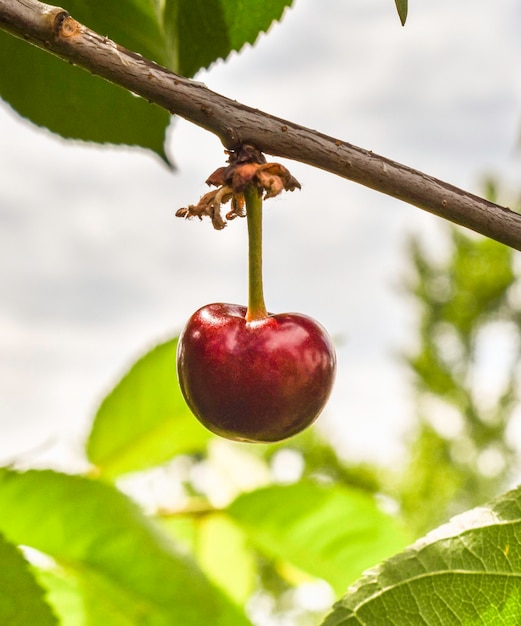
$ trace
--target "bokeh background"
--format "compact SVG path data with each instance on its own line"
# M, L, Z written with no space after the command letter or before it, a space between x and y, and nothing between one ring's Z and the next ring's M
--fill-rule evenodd
M167 148L177 168L172 172L155 157L142 151L66 142L23 121L4 104L0 106L0 464L26 454L49 465L72 468L81 461L81 443L99 401L135 358L158 341L179 331L193 310L211 301L246 302L246 221L234 221L222 232L214 232L209 222L183 221L174 217L177 208L195 202L206 189L204 180L224 159L223 147L212 135L178 118L172 122ZM497 176L507 190L520 188L518 139L521 116L520 42L521 4L511 0L493 6L486 0L463 0L459 2L411 0L407 25L401 28L392 0L296 0L284 19L256 43L195 77L212 89L244 103L354 143L479 194L484 176ZM273 312L294 310L310 314L325 325L337 342L339 366L336 388L319 424L348 458L394 464L403 452L402 442L414 409L409 378L397 355L414 344L416 311L400 289L409 267L403 243L414 232L437 253L444 251L444 222L415 208L302 164L285 162L302 184L302 190L268 202L265 213L265 278L267 307Z

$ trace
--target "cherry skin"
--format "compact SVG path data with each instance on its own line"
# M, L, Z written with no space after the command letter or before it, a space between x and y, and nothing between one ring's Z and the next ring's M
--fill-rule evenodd
M275 442L296 434L314 422L322 410L330 394L335 375L336 365L335 350L329 337L321 325L307 316L295 313L269 315L259 320L246 321L247 307L231 304L216 303L202 307L191 316L179 340L177 356L177 369L180 386L186 402L199 421L211 431L228 439L249 442Z

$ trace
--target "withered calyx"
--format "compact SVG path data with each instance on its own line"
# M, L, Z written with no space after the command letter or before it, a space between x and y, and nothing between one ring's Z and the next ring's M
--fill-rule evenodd
M283 190L290 191L301 188L300 184L290 173L287 168L278 163L268 163L262 153L253 146L244 144L240 149L226 152L229 156L227 166L220 167L209 176L206 183L217 188L203 195L197 204L178 209L175 216L187 218L209 216L215 229L219 230L225 227L226 221L245 216L245 205L244 192L249 185L255 186L262 197L266 199L279 195ZM223 219L221 212L221 205L231 202L231 209Z

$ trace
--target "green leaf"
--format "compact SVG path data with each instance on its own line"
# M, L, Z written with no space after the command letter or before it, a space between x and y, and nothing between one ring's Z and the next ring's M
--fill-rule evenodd
M123 89L5 33L0 31L0 96L23 116L63 137L101 143L134 145L155 151L162 159L167 160L164 149L165 132L170 121L170 114ZM63 0L60 5L82 23L145 57L176 70L167 55L167 49L156 9L156 0Z
M154 151L163 159L167 160L164 148L165 133L170 120L168 112L119 87L67 63L4 32L0 32L0 96L24 117L64 137L100 143L135 145ZM255 40L260 32L266 30L274 20L280 18L285 7L291 4L291 0L168 0L162 3L154 0L64 0L59 4L80 22L125 47L176 72L189 77L202 68Z
M338 593L343 592L349 583L356 579L369 566L403 548L406 544L406 538L395 520L381 511L372 497L358 491L338 486L323 486L310 481L303 481L292 485L267 487L241 496L227 509L229 514L245 531L256 546L270 556L286 561L311 575L325 579Z
M177 340L173 339L157 346L136 362L130 370L103 401L97 412L87 445L87 456L103 476L113 478L123 473L140 470L165 462L177 454L201 451L211 435L196 419L189 410L180 392L176 374L176 356Z
M135 145L155 151L162 159L166 159L163 145L165 132L170 120L169 113L119 87L46 53L39 49L0 31L0 96L5 100L20 114L39 126L43 126L64 137L92 142Z
M284 9L292 4L292 0L166 0L165 15L165 28L169 39L176 48L174 54L178 59L180 73L190 77L203 67L207 67L219 58L226 58L231 51L238 51L247 43L253 44L261 32L265 32L275 20L279 20L282 16Z
M515 626L521 622L521 487L486 505L467 512L429 534L401 553L388 560L359 580L335 607L333 613L324 621L324 626L398 625L403 626L438 626L443 624Z
M52 626L58 623L49 606L45 601L43 591L31 573L28 565L21 553L15 546L8 542L0 534L0 625L5 626Z
M79 582L72 573L68 573L59 568L47 569L34 568L33 572L39 582L47 591L47 598L60 620L60 626L86 626L86 608L83 598ZM116 626L113 621L109 626ZM106 621L101 623L109 624Z
M219 512L209 514L199 515L195 514L191 516L185 515L172 517L161 520L162 526L174 537L188 547L205 574L237 604L244 604L254 591L256 570L255 556L248 544L247 538L243 531L226 515Z
M452 227L453 254L445 271L449 274L451 288L442 311L445 319L456 328L463 338L474 333L477 322L484 320L492 314L497 316L508 297L508 289L516 280L513 266L514 250L489 238L469 236Z
M405 23L407 18L408 10L408 0L395 0L396 8L397 8L400 19L402 26L406 24Z
M31 471L20 473L5 469L0 472L0 529L11 542L33 547L50 556L78 577L89 618L88 624L108 624L120 626L166 626L173 624L196 626L211 624L222 626L247 626L248 620L205 577L190 559L178 553L166 536L142 514L132 501L108 484L77 476L64 475L50 471Z

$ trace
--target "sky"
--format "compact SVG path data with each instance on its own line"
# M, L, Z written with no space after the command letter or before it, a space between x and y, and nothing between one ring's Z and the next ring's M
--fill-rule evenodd
M0 105L0 464L25 455L59 466L74 464L99 401L138 356L158 342L178 332L195 309L214 301L246 303L246 221L238 220L216 233L208 222L175 219L175 209L197 201L206 190L204 181L224 160L223 145L211 134L177 118L169 130L168 151L177 166L172 173L153 155L142 151L65 141L20 119L5 103ZM342 139L479 194L484 175L496 174L508 189L520 190L518 141L521 117L520 40L521 7L516 0L506 0L493 6L486 0L437 1L411 0L408 22L402 29L392 0L296 0L292 9L255 45L197 75L209 88L254 107ZM338 372L335 390L318 424L348 459L393 463L403 455L402 439L414 416L410 382L396 355L414 346L416 312L399 288L409 270L403 242L416 233L435 254L444 250L443 220L383 195L305 165L284 161L303 188L266 204L264 223L265 293L270 312L299 311L318 319L338 343Z

